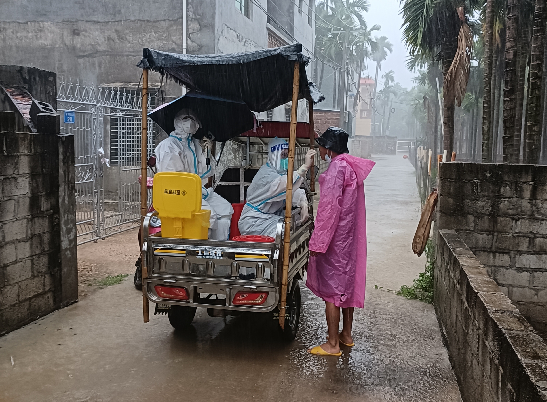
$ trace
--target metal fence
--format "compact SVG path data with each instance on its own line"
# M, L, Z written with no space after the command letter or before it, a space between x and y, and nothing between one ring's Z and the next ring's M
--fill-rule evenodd
M58 92L58 110L61 115L61 133L74 135L75 147L77 222L78 244L106 237L137 226L140 218L140 188L139 181L141 158L141 92L139 88L128 88L108 86L86 86L76 82L61 82ZM151 154L154 144L154 127L149 119L148 154ZM153 98L149 105L153 104Z

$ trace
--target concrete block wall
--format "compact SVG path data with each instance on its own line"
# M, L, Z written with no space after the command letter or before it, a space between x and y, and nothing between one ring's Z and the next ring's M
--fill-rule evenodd
M0 335L11 331L59 308L77 300L77 278L74 173L74 145L72 136L63 137L53 134L30 133L20 122L20 116L13 112L0 111L0 208Z
M547 331L547 166L467 163L446 163L441 165L439 177L438 229L455 229L481 262L488 267L489 272L505 294L512 300L522 313L538 330Z
M482 264L472 251L454 230L440 230L437 235L436 244L436 264L434 280L434 305L449 354L464 402L490 402L547 401L547 346L487 272L487 268Z

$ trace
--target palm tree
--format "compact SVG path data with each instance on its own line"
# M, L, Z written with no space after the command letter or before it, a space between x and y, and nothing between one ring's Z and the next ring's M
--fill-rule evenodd
M493 46L492 44L493 40L494 8L494 0L486 0L486 17L484 27L484 45L485 49L484 78L483 115L482 122L482 158L483 162L492 162L493 155L492 150L493 139L492 118L494 114L492 111L492 85Z
M359 66L358 71L360 75L363 71L364 64L366 59L370 59L372 57L371 46L376 46L372 36L372 32L380 30L380 25L375 25L368 30L365 22L364 28L362 24L360 31L355 32L355 39L352 43L353 50L349 53L355 57L354 63ZM358 83L356 95L354 98L353 111L356 112L360 96L361 85L359 81Z
M527 116L527 130L525 140L525 163L535 164L539 163L542 129L542 113L543 111L541 103L542 99L541 93L543 76L544 44L546 16L545 0L536 0L534 13L533 28L530 71L530 77L528 93Z
M466 92L467 82L469 78L470 57L472 42L472 33L467 23L461 1L455 0L405 0L402 7L403 21L403 36L411 55L420 54L423 58L431 60L438 60L442 63L443 78L443 109L444 149L451 155L454 141L454 120L455 104L460 105ZM478 6L479 0L467 0L466 8L471 11Z
M370 55L370 48L372 40L372 32L381 28L377 24L369 30L362 14L369 10L368 0L326 0L318 3L316 10L319 17L316 21L316 52L326 55L340 66L338 82L333 91L333 102L338 104L341 112L340 117L342 121L344 111L345 111L348 88L347 81L348 65L356 66L359 74L362 70L364 59ZM319 82L320 88L323 80L324 63L323 62ZM338 101L336 102L336 92L338 92ZM359 91L359 84L356 89ZM336 81L336 71L334 79Z
M515 116L515 131L513 137L514 149L517 154L516 159L519 163L521 155L521 140L522 134L526 132L526 128L523 124L523 115L525 108L525 92L527 85L527 68L529 64L531 45L531 36L533 12L533 0L521 0L519 3L519 33L517 51L517 73L518 79Z
M376 101L377 89L378 75L381 68L381 63L388 57L388 51L390 54L393 50L393 46L385 35L380 37L375 37L374 41L371 46L372 50L372 60L376 63L375 80L375 84L372 105L373 116L372 123L372 130L374 136L376 133Z
M387 135L387 131L389 126L389 118L391 109L391 105L387 113L388 120L386 124L386 106L390 103L391 95L396 95L392 84L395 82L394 73L395 71L391 70L382 75L383 80L384 78L384 86L380 94L382 99L383 107L383 112L381 125L382 127L382 135Z
M515 125L516 92L515 83L517 79L517 59L516 55L519 30L518 32L519 24L519 0L507 0L506 25L507 30L505 56L505 66L504 79L505 83L504 92L504 111L503 158L504 162L518 163L520 149L516 151L515 146L513 141Z

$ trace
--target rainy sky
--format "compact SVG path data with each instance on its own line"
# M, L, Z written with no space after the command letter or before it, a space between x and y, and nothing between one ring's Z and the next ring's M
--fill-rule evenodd
M395 80L405 87L409 89L413 86L412 78L416 75L406 69L406 65L407 51L402 41L401 34L402 17L399 13L400 4L400 0L369 0L370 6L369 12L365 14L365 19L369 27L377 24L381 26L381 31L373 35L378 36L386 35L393 46L393 51L382 64L382 73L391 70L395 71ZM374 77L375 69L373 62L369 62L366 74Z

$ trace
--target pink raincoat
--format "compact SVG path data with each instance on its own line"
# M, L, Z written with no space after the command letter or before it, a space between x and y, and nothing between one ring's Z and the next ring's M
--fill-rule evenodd
M364 308L366 276L366 262L367 250L364 181L374 166L375 162L346 154L342 154L332 159L329 169L319 176L320 190L320 197L314 231L309 242L309 250L322 253L309 259L306 285L317 296L342 308L353 307Z

